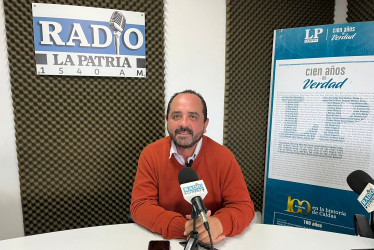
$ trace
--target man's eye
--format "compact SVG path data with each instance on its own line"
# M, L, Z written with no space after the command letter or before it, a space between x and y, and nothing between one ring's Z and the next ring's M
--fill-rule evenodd
M192 115L191 118L192 120L196 120L198 117L194 115Z
M179 115L173 115L173 119L180 119L181 116Z

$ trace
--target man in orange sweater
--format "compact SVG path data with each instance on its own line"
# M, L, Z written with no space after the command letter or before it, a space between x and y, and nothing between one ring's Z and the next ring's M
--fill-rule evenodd
M152 231L160 234L165 238L187 238L192 231L192 223L191 216L192 206L183 197L178 180L178 173L188 163L193 162L191 167L195 170L200 180L204 180L208 193L204 199L205 206L209 210L207 214L213 243L219 242L226 236L233 236L239 234L247 227L254 217L254 207L249 195L243 175L239 166L232 153L225 147L217 143L204 135L209 122L206 104L202 96L194 91L187 90L173 95L168 104L166 117L169 136L159 140L147 146L139 156L138 167L132 192L131 213L133 220L138 224ZM209 244L209 236L200 219L195 230L199 233L199 240Z

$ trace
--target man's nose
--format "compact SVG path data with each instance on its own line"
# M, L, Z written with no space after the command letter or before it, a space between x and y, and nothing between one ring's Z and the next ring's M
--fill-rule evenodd
M180 122L180 125L183 127L187 127L189 123L188 117L184 116L183 117Z

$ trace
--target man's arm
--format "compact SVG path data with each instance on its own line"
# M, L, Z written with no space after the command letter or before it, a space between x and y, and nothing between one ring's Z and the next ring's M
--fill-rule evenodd
M138 224L152 231L153 232L161 234L165 238L186 238L183 234L186 220L181 214L166 210L158 205L158 184L157 171L153 168L150 165L146 158L145 154L142 153L139 159L137 173L136 175L132 192L132 200L130 208L132 219Z
M254 207L253 203L251 199L241 170L237 162L233 156L233 158L229 167L225 169L223 175L221 175L222 179L221 184L222 182L221 188L222 198L224 207L219 210L212 216L218 218L222 225L223 229L222 234L226 236L233 236L241 233L250 223L253 219L255 214Z
M233 236L239 234L247 227L254 217L254 207L249 195L244 178L239 166L234 157L231 164L220 173L221 178L220 182L221 184L220 188L224 207L220 209L212 216L210 211L208 211L207 215L210 226L211 235L214 244L222 240L226 236ZM202 222L199 218L196 225L196 230L199 234L199 240L205 243L210 244L210 239ZM188 220L185 225L185 235L189 235L192 230L192 224L191 215L186 215Z

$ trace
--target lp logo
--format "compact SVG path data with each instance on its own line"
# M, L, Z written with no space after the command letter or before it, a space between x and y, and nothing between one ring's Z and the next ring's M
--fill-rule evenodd
M288 197L287 208L286 212L296 213L300 213L303 215L307 215L310 213L311 209L310 203L309 202L304 200L302 201L301 201L297 199L291 199L291 197L290 195L286 197ZM307 205L304 208L303 204ZM296 212L295 209L295 208L297 208ZM295 203L296 201L296 205Z
M314 34L312 35L310 35L310 29L307 29L305 30L306 34L305 38L306 40L313 39L318 39L318 34L319 36L322 32L323 34L323 29L321 28L315 28L314 30Z

